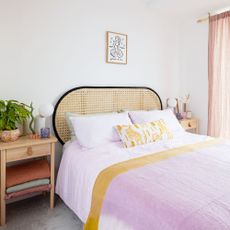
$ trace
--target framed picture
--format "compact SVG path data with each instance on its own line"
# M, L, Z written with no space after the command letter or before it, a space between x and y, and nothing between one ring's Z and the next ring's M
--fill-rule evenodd
M127 41L128 37L127 35L118 33L112 32L107 31L106 36L106 61L107 63L120 64L127 64Z

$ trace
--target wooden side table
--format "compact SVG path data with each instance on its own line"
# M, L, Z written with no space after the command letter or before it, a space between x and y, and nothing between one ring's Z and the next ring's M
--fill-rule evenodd
M1 165L0 176L1 180L0 197L0 222L1 226L5 225L6 221L6 202L5 198L6 190L6 171L7 163L30 159L34 158L45 157L50 157L50 183L51 187L50 192L50 208L54 208L54 200L55 178L55 143L57 140L54 136L47 139L38 139L34 140L27 137L20 137L17 141L13 142L7 143L0 142L0 155Z
M187 131L193 131L194 129L195 133L197 133L198 135L199 131L199 126L198 119L194 118L190 118L192 119L184 119L180 120L180 123L183 128Z

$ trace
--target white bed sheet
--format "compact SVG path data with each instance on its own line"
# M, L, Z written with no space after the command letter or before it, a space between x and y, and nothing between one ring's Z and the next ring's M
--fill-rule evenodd
M193 143L203 141L210 138L206 136L193 134L182 131L174 135L174 139L165 141L161 141L156 143L138 146L133 148L124 149L121 142L115 142L95 148L91 149L82 148L77 141L69 142L64 148L63 155L57 178L56 192L62 199L69 208L73 210L78 217L85 223L87 219L90 209L92 192L95 181L99 173L106 168L116 163L150 154Z

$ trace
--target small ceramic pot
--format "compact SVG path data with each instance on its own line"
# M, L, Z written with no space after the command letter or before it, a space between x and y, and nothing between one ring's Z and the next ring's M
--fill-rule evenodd
M18 129L14 130L7 131L9 130L7 130L1 131L0 135L0 139L4 142L11 142L15 141L19 138L20 134L20 130Z
M186 119L187 113L185 112L181 112L181 115L183 119Z
M40 135L38 134L34 134L30 133L32 134L28 134L29 139L40 139Z

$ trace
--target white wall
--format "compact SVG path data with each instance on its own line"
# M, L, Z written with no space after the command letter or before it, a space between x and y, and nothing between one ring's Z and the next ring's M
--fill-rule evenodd
M55 102L64 91L76 86L85 85L144 85L152 87L160 93L165 99L173 88L168 83L176 74L178 63L175 58L176 42L176 32L169 24L171 19L159 18L144 2L137 0L117 1L99 0L95 1L85 0L48 0L35 1L27 0L9 0L0 2L0 24L1 31L0 38L0 61L1 65L0 72L1 83L0 98L14 98L28 102L33 101L36 107L45 102ZM105 34L107 30L125 33L129 35L128 54L128 66L105 64Z
M115 2L110 0L41 0L37 1L25 0L0 0L0 98L7 99L13 98L28 103L32 101L37 109L40 104L49 102L54 103L67 90L76 86L89 85L106 85L149 86L156 90L162 98L163 103L168 96L173 96L179 91L178 78L179 65L177 56L178 50L178 27L172 18L156 12L148 1L134 0L119 0ZM128 34L128 65L105 64L105 34L107 30Z
M191 99L189 104L190 108L196 118L197 117L199 119L200 127L200 133L207 134L208 107L208 23L197 24L195 20L191 20L183 21L183 22L180 28L180 35L179 60L180 64L179 77L180 86L179 93L181 96L190 93Z

